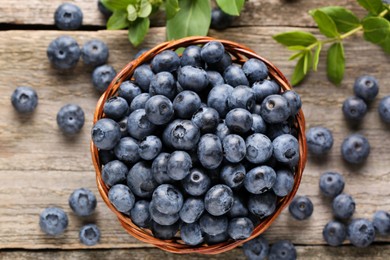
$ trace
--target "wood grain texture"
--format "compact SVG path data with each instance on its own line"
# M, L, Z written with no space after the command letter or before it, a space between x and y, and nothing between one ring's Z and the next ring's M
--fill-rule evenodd
M312 0L308 1L302 0L249 0L246 4L241 16L234 21L233 26L315 26L314 22L307 12L312 9L327 5L339 5L349 8L361 17L365 14L364 10L356 4L356 0L329 0L324 4L324 0ZM5 23L21 25L54 25L54 13L56 9L63 1L61 0L32 0L23 2L10 0L2 0L0 7L0 23ZM105 26L105 20L98 10L97 5L97 0L70 0L68 1L77 5L82 9L84 15L83 22L83 26ZM157 13L153 19L152 26L164 26L164 17L163 13Z

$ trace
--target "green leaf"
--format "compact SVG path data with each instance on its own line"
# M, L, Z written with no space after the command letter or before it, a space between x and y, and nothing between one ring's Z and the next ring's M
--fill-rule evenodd
M129 40L134 46L138 46L143 41L145 36L149 30L150 22L149 18L139 18L133 22L129 25L128 36Z
M281 33L273 36L274 39L279 43L285 46L309 46L314 43L317 42L317 38L312 34L307 32L301 31L289 31L291 32Z
M331 6L322 8L318 9L320 10L329 16L334 22L337 28L338 32L343 33L350 31L360 26L360 22L358 17L351 11L342 7L336 6Z
M173 18L180 9L179 5L178 0L166 0L165 7L166 14L167 20Z
M384 6L381 0L357 0L360 5L372 14L374 15L378 15L384 8Z
M144 18L149 16L151 14L152 10L152 6L148 0L141 0L140 6L138 12L138 17Z
M311 51L307 51L304 56L303 71L304 74L308 74L306 73L308 72L311 65L312 59L312 53Z
M363 23L364 37L366 40L371 42L380 46L384 49L384 51L390 54L390 22L387 20L383 18L379 17L369 17L365 19L364 18Z
M102 4L110 10L112 11L119 10L126 10L127 6L130 4L136 5L137 0L101 0Z
M322 46L321 42L316 49L313 57L313 70L316 71L317 71L318 64L319 62L319 58L322 47Z
M115 30L122 29L128 27L127 12L123 10L115 10L107 22L107 29L111 30Z
M318 9L310 11L310 13L316 22L321 33L330 38L334 38L339 36L335 22L324 12Z
M289 57L289 60L293 60L297 58L302 56L302 54L303 56L305 52L298 52L294 54Z
M216 0L217 4L222 10L224 12L230 15L237 16L239 16L242 9L244 5L245 1L246 0ZM207 1L205 0L199 0L202 1Z
M327 60L327 73L328 77L333 83L338 84L342 81L344 74L345 66L345 62L344 51L343 46L341 42L337 42L337 43L332 44L328 51Z
M296 46L290 46L286 49L293 51L298 51L304 50L308 49L304 46L298 46L300 45Z
M137 11L135 7L135 6L130 4L130 5L127 6L127 12L128 14L127 19L132 22L136 20L137 18Z
M167 20L167 24L166 31L168 40L179 39L188 36L194 36L196 35L203 36L207 35L211 20L211 8L210 1L204 0L179 0L180 9L176 15L172 19Z
M294 86L300 83L304 78L306 74L305 74L303 69L304 65L304 62L305 56L302 56L298 61L296 65L295 69L292 76L291 83Z

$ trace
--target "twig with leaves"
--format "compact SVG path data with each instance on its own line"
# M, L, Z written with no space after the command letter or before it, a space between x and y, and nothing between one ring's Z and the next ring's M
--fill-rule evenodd
M316 72L319 61L320 53L325 44L331 44L328 50L327 57L327 73L329 80L335 84L340 84L344 76L345 62L343 40L358 32L363 31L364 39L377 45L381 46L386 53L390 54L390 6L386 1L376 0L357 0L358 3L369 12L367 16L360 20L353 12L345 8L337 6L330 6L308 11L317 24L320 32L327 38L323 40L317 39L314 35L308 32L300 31L293 31L276 35L273 38L278 42L285 46L290 50L296 52L290 58L290 60L298 59L291 81L293 85L299 84L305 77L311 68Z

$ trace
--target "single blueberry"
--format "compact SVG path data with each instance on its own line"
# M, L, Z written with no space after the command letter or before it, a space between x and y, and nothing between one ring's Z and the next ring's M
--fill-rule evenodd
M64 30L75 30L80 28L82 24L83 16L83 14L80 8L74 4L70 3L64 3L57 7L57 8L54 14L54 20L55 24L59 29Z
M319 188L323 195L333 198L342 193L343 189L344 189L345 183L343 176L339 173L335 172L326 172L321 175L319 183Z
M367 158L370 152L370 145L367 139L367 138L362 135L358 134L351 134L351 135L345 138L341 146L341 152L343 159L352 164L359 164L364 162Z
M62 209L55 207L48 207L42 212L41 213L39 219L39 224L42 231L47 234L50 235L54 236L62 234L64 232L68 225L68 219L67 215Z
M390 96L383 97L380 101L378 108L378 112L380 117L382 121L386 123L390 123Z
M225 184L231 188L236 188L240 187L243 182L245 177L246 171L245 167L241 164L224 164L220 172L220 180Z
M150 97L149 93L142 93L134 97L130 104L130 111L134 111L138 109L144 109L147 101L151 98Z
M143 64L135 69L133 74L134 80L134 81L143 91L148 92L149 92L149 88L151 81L154 76L154 74L148 64Z
M217 235L207 235L209 234L205 233L205 239L207 244L209 245L216 244L227 241L229 239L229 235L228 235L227 231Z
M82 217L91 215L94 211L96 207L97 202L96 197L91 190L84 188L80 188L73 191L68 200L69 205L75 214Z
M180 225L180 221L177 222L171 225L161 225L154 221L152 223L152 232L154 236L155 237L160 239L167 240L174 238L179 229Z
M149 201L143 200L138 200L134 205L134 206L130 211L130 217L133 223L140 227L145 227L145 228L150 226L151 218L149 211Z
M298 113L302 106L302 102L300 97L298 93L292 90L286 90L282 95L287 101L291 110L291 116L295 116Z
M211 181L209 177L205 174L203 170L196 168L192 168L189 173L182 181L182 185L185 191L189 194L193 196L199 196L205 194L206 192L209 188L211 184Z
M103 109L105 116L114 120L118 120L124 117L128 113L129 107L128 103L127 102L124 98L115 96L114 97L110 97L105 103Z
M358 121L362 120L365 115L367 111L367 106L364 100L358 97L349 97L343 102L342 109L343 113L346 119L353 121Z
M251 129L252 132L257 133L265 134L267 131L267 125L266 123L260 115L256 114L252 114L253 121Z
M192 167L192 161L190 156L187 152L183 151L176 151L174 152L173 152L168 160L167 167L167 172L169 177L174 180L181 180L185 178L189 173L190 175L190 170Z
M67 104L62 107L57 114L57 123L61 131L65 134L69 135L73 135L79 132L82 128L84 124L85 119L84 114L84 112L80 106L73 104Z
M199 222L200 227L203 232L209 235L217 235L226 232L228 228L228 218L225 216L213 216L207 213L205 213L200 217Z
M150 166L145 162L138 162L131 168L127 176L127 184L133 193L137 196L143 198L150 198L153 192L158 185L158 184L153 178Z
M230 134L225 137L222 142L224 154L224 156L229 162L233 163L237 163L244 159L247 151L246 144L244 140L241 136L234 134Z
M116 146L115 145L114 151L115 155L119 160L130 163L135 163L139 161L140 160L139 151L138 153L139 148L139 144L138 143L134 138L130 137L123 137L123 139L122 137Z
M54 40L50 43L47 49L47 56L51 64L57 69L65 70L70 69L76 66L76 65L79 60L81 53L80 47L75 39L69 36L60 36Z
M248 86L249 86L249 83L247 78L241 67L237 65L233 64L233 65L228 66L225 70L223 74L224 79L226 83L234 87L241 85Z
M207 88L207 87L209 83L206 71L205 72L202 68L191 66L183 66L185 67L181 67L178 73L177 79L180 84L181 87L185 90L190 90L194 91L198 93Z
M229 53L225 51L225 52L222 57L218 62L212 63L208 63L207 66L207 70L217 71L218 72L222 74L223 74L227 67L230 67L228 66L232 65L232 58Z
M204 236L200 228L199 224L195 222L196 223L191 223L189 224L185 223L181 226L180 233L181 238L185 244L194 246L203 243L204 239Z
M160 153L154 160L152 164L152 169L151 167L153 177L156 181L158 184L169 183L173 182L173 181L169 176L167 172L167 168L169 157L170 159L170 154L168 153Z
M371 76L361 76L355 80L354 86L353 88L355 95L361 98L367 102L369 102L373 101L378 94L379 90L379 85L377 79Z
M280 92L280 87L277 82L276 82L273 80L263 80L265 81L255 82L252 86L252 88L255 94L256 102L261 103L267 97L271 95L279 94Z
M102 65L100 66L95 68L92 74L92 81L93 85L98 92L102 93L107 90L108 87L116 75L116 72L112 66L108 65Z
M336 218L342 219L346 219L351 218L355 210L355 202L353 198L349 195L344 193L341 193L333 199L332 206L333 213Z
M291 113L291 110L288 101L283 96L275 94L266 97L263 101L261 107L261 115L264 120L268 123L274 124L279 123L281 123L287 120Z
M346 238L347 234L347 230L344 224L338 221L336 221L332 220L325 225L322 234L324 239L328 245L333 246L340 246Z
M195 45L191 45L191 46L186 47L182 54L181 58L180 59L180 63L182 67L187 66L202 67L204 66L204 62L202 61L201 54L201 49L200 47Z
M272 214L276 210L277 198L273 191L269 191L261 194L256 194L250 195L248 202L248 208L249 212L256 216L260 218L264 218Z
M137 109L130 114L128 118L128 127L127 125L129 135L139 140L141 140L147 136L152 134L157 126L153 124L153 123L149 121L145 109Z
M204 200L205 204L205 208L211 215L216 216L220 216L226 213L230 210L233 205L234 201L233 196L233 192L228 186L221 184L217 184L209 189L206 194Z
M146 101L145 106L146 115L149 121L154 124L157 125L162 125L168 123L172 118L174 114L174 110L172 102L166 97L162 95L156 95L151 97Z
M222 84L216 86L211 89L208 95L207 100L207 105L212 108L218 111L220 117L225 117L229 111L228 99L232 92L233 92L234 88L227 84Z
M289 206L289 211L292 216L296 219L299 220L304 220L308 218L312 215L313 211L313 204L310 199L306 196L295 196L293 200L291 202Z
M254 229L254 227L253 223L249 218L245 217L237 217L239 218L234 218L229 221L228 232L229 235L232 239L237 240L249 238L252 233Z
M202 199L193 197L188 197L190 198L186 199L179 213L180 218L183 222L188 223L193 223L197 221L200 218L204 211L204 203Z
M217 127L219 123L220 119L218 112L214 108L208 107L201 107L193 114L192 121L200 130L203 133L207 133L214 132Z
M268 69L265 63L255 58L251 58L244 63L242 67L243 70L248 79L251 83L260 81L265 80L268 76Z
M272 143L273 145L274 156L276 160L282 163L287 164L291 166L295 166L298 162L300 157L299 150L299 144L297 139L293 136L288 134L284 134L274 139Z
M161 225L165 225L167 226L172 225L178 221L179 219L179 215L178 213L168 214L162 213L157 210L155 202L152 200L149 205L149 210L152 220L156 222Z
M109 189L108 196L109 200L118 211L124 213L128 213L133 207L135 202L135 198L133 194L130 189L126 185L120 184L116 184Z
M11 102L16 111L20 113L30 113L34 111L38 104L38 96L36 92L33 88L26 86L21 86L16 88L13 92L11 96Z
M268 256L269 250L269 244L267 240L267 239L260 235L260 236L257 237L243 244L243 251L248 260L264 260Z
M215 132L215 133L219 138L219 139L223 141L223 140L226 136L231 134L230 130L229 129L225 123L224 120L220 123L219 123Z
M248 111L239 107L228 112L226 116L225 122L227 126L232 132L241 133L245 133L249 131L252 126L253 122L253 118L251 113Z
M81 51L81 56L84 63L84 64L94 66L94 67L106 64L109 56L109 51L108 47L103 41L95 39L93 39L88 41L82 46Z
M201 58L207 63L215 63L221 60L225 52L225 49L222 43L217 41L211 41L207 43L201 48Z
M312 127L307 130L306 133L307 144L309 152L310 152L315 155L322 155L326 153L332 148L333 144L333 136L331 131L327 128L320 126L315 126L317 127Z
M199 96L195 92L187 90L183 90L185 91L180 92L175 98L173 102L173 106L176 116L182 119L191 119L194 113L200 108L201 104L201 100Z
M154 57L151 63L151 66L154 73L158 73L163 71L170 72L176 71L179 68L180 64L180 59L176 52L175 52L171 50L165 50Z
M114 148L117 144L119 141L121 137L121 132L118 123L111 119L104 118L99 120L98 120L93 127L91 131L92 139L96 147L103 150L110 150Z
M208 70L206 71L209 83L209 87L214 87L225 84L224 83L224 80L222 76L219 72L210 70Z
M220 140L217 135L211 134L206 134L201 137L199 142L197 152L199 160L203 167L207 169L214 169L218 167L222 162L223 158L223 151L222 144Z
M228 217L231 218L244 217L248 216L249 212L242 198L236 195L234 195L234 201L233 205L231 209L227 214Z
M378 211L377 210L373 216L373 224L375 228L376 232L377 230L379 234L384 235L389 235L390 233L390 215L388 212L381 210Z
M125 181L126 179L127 174L129 170L127 166L122 162L118 160L114 160L109 162L103 167L102 172L102 178L104 182L107 186L112 186L116 184L119 184Z
M235 87L228 97L227 102L228 100L228 106L230 109L239 108L247 109L248 111L252 111L254 107L255 103L255 98L253 90L246 86L240 85Z
M176 84L174 76L169 72L165 72L156 73L151 80L149 88L149 94L152 96L157 95L161 95L165 96L171 100L175 97L176 93Z
M223 30L229 27L234 17L224 12L219 8L215 7L217 8L213 8L211 14L211 22L210 27L213 29L219 30Z
M373 223L367 219L361 218L359 219L354 219L348 226L347 230L347 234L348 238L353 245L357 247L363 248L369 246L375 239L375 229Z
M189 120L182 120L176 119L168 125L165 129L163 133L163 140L164 144L172 147L179 150L193 150L196 146L200 138L200 131L198 127Z
M147 160L152 160L157 157L157 155L161 152L162 148L162 143L160 139L156 136L150 135L145 138L140 142L138 150L139 155L142 159Z
M297 259L297 254L296 250L294 246L290 241L285 240L282 240L278 241L272 245L269 251L269 257L268 255L269 260L293 260Z
M294 184L294 175L292 171L288 169L282 168L283 169L276 170L276 180L272 188L275 194L280 197L283 197L287 195L292 191Z
M273 168L263 165L265 166L259 166L252 169L245 175L244 184L246 190L253 194L261 194L266 192L272 188L276 181L276 174Z
M95 245L99 242L100 238L100 231L96 224L88 224L86 225L85 225L80 229L79 236L80 242L84 244L84 245L91 246Z
M251 135L247 138L245 142L246 144L246 158L249 162L257 164L265 163L266 161L270 159L273 153L273 145L270 139L265 135L257 133Z
M174 186L170 184L162 184L155 189L152 196L152 200L156 209L160 212L164 214L174 214L179 212L183 205L183 197L180 191Z

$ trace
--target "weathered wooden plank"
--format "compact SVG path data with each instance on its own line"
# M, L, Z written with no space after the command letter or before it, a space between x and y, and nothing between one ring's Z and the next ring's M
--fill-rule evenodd
M233 26L272 26L276 25L283 26L314 26L313 21L307 12L308 10L328 5L338 5L350 8L360 16L364 14L363 8L358 7L355 0L328 0L325 4L323 0L301 1L275 0L251 0L246 3L245 8L240 17L234 21ZM57 0L53 1L47 0L16 1L8 0L3 0L0 9L0 23L19 24L17 25L33 24L54 25L54 13L56 9L63 1ZM70 0L82 9L84 16L83 25L105 26L105 19L99 12L97 6L97 0ZM162 13L156 15L152 22L156 26L160 26L164 24L164 16Z

